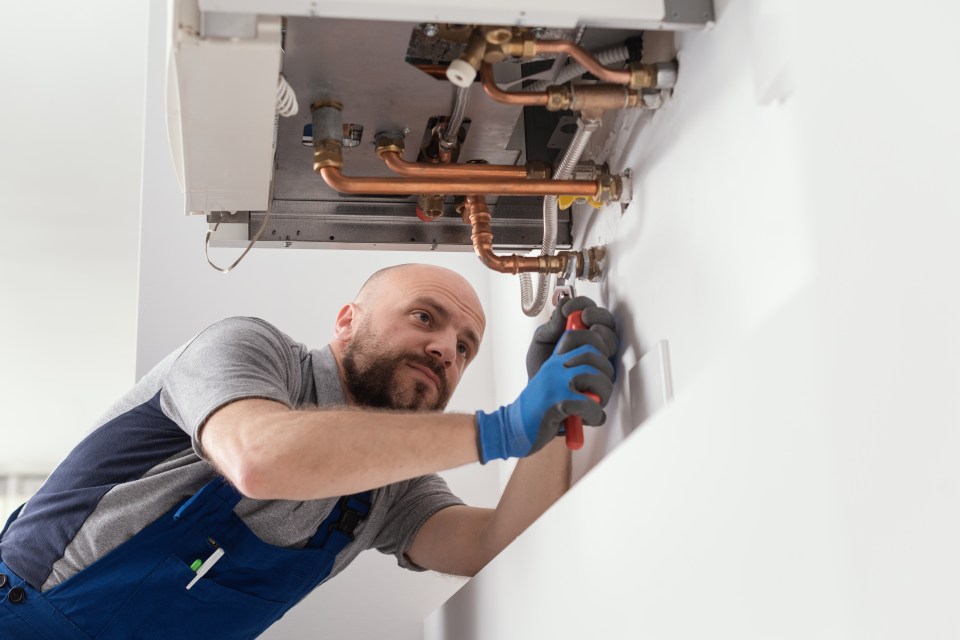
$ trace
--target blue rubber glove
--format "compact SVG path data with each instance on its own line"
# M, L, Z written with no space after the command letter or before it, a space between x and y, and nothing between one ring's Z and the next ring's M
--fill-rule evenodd
M600 426L606 418L602 408L609 401L612 391L614 369L605 355L589 344L565 352L565 345L562 339L551 356L542 365L515 401L491 413L477 411L478 445L481 463L500 458L523 457L535 452L563 433L563 422L569 415L580 415L585 425ZM598 403L583 395L584 390L594 393L601 399Z

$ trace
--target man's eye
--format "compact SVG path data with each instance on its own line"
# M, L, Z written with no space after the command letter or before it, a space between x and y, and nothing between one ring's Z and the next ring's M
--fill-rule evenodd
M458 346L458 352L465 358L467 357L469 353L469 349L467 345L463 343L459 343Z
M414 315L419 321L425 324L429 323L431 317L427 313L423 312L415 312Z

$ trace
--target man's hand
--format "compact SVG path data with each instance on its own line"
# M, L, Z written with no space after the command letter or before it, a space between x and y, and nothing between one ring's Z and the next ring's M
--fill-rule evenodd
M577 334L591 334L591 331L570 331L561 338L552 355L543 364L516 401L491 413L477 412L478 444L480 459L483 463L495 458L524 457L539 450L560 434L565 419L572 415L581 415L584 424L595 426L603 424L605 417L602 407L609 401L612 391L614 369L609 359L613 351L600 340L600 348L587 344L571 349L571 345L583 338ZM592 392L600 398L599 404L586 396L582 392Z
M586 331L569 332L572 337L564 339L569 340L567 348L571 349L587 344L591 345L612 357L617 347L614 318L606 308L598 307L589 297L580 296L560 302L555 309L549 320L536 330L527 353L526 362L528 378L533 378L543 364L554 352L558 342L565 332L567 317L575 310L583 310L582 320L590 330Z

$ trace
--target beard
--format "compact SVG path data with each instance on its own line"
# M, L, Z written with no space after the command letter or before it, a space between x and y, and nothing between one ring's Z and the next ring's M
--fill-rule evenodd
M378 341L376 336L356 335L345 348L342 359L345 381L348 391L360 405L372 408L423 411L442 411L449 400L450 393L445 372L437 361L425 355L409 352L399 352L383 353L374 346ZM434 385L422 380L404 381L404 369L411 364L417 364L434 373L440 381L436 401L430 403L429 392Z

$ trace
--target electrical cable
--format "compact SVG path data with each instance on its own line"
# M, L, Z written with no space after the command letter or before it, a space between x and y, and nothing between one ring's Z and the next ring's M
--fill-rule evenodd
M265 214L264 219L254 237L238 258L229 267L223 268L213 263L209 255L209 244L211 235L216 231L221 223L217 222L213 228L208 230L205 237L204 249L206 259L209 265L216 270L222 273L228 273L238 265L252 248L259 239L266 227L269 216L269 210Z

